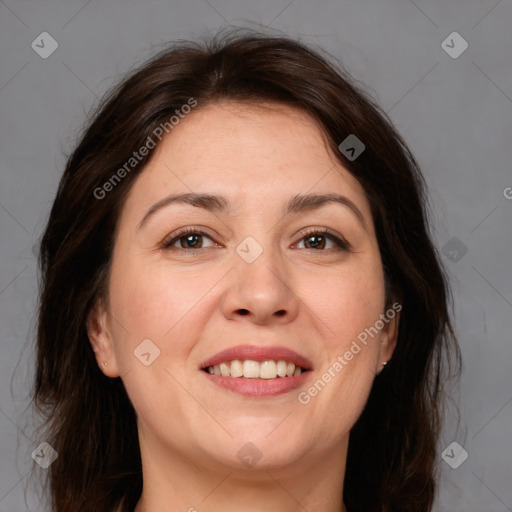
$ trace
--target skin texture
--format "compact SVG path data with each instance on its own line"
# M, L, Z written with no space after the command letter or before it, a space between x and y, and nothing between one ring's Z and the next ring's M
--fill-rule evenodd
M375 376L392 356L398 329L398 315L364 346L307 405L296 399L326 372L365 328L373 326L385 311L383 270L368 201L360 184L329 153L316 123L306 114L278 105L251 106L225 103L207 106L190 114L163 140L130 191L119 219L106 304L99 300L88 318L88 334L99 366L108 377L121 377L137 414L143 469L143 494L135 511L261 511L269 508L281 512L300 510L344 511L342 496L349 431L363 410ZM210 383L199 364L224 349L241 344L287 347L307 357L314 366L302 388L274 397L244 397ZM179 202L156 211L139 230L138 225L152 205L173 192L223 195L229 202L229 212L213 212ZM282 208L294 195L338 193L350 199L362 213L365 226L347 206L330 202L318 209L283 216ZM329 237L319 249L303 231L309 228L327 229L350 242L350 250L341 249ZM185 237L163 250L162 241L185 226L197 227L209 235L188 243ZM134 349L148 337L160 349L160 355L147 367L134 356ZM249 235L264 249L254 263L246 263L235 249ZM262 457L249 469L236 454L248 441L256 446Z

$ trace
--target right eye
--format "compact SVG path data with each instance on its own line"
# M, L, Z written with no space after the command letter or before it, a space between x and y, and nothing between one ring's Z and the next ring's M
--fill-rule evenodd
M167 250L172 250L185 251L191 253L199 251L197 250L206 249L211 247L220 246L215 242L213 241L210 235L199 229L191 227L180 230L180 231L170 234L162 243L160 248ZM205 239L210 241L210 245L205 245Z

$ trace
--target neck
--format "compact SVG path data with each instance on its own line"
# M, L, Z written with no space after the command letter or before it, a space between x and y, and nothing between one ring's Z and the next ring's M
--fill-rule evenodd
M300 510L321 510L325 512L346 512L342 499L348 438L341 445L327 453L320 454L294 462L289 466L243 469L237 468L234 464L230 466L191 460L178 453L156 449L151 449L150 445L141 446L143 473L143 492L134 512L172 512L179 510L190 512L212 512L220 510L224 512L257 512L268 509L271 502L273 512L296 512Z

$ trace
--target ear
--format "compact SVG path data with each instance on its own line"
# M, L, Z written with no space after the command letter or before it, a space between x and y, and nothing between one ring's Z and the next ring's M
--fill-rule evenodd
M383 363L387 363L392 358L397 342L399 327L400 312L403 307L396 301L385 313L386 321L381 333L381 342L377 372L380 373L384 367Z
M103 300L98 299L87 315L86 328L90 343L96 358L96 362L101 370L106 376L114 378L120 375L115 355L112 333L109 324L109 314Z

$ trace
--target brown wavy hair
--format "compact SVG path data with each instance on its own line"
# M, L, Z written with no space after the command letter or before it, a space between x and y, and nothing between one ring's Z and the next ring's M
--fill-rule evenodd
M33 393L34 409L45 419L39 428L59 455L49 468L46 488L53 512L110 512L118 509L133 511L142 491L142 472L135 412L120 378L107 378L98 368L86 331L86 317L99 296L105 298L117 223L128 191L152 155L151 151L101 200L94 193L143 146L151 133L191 99L197 100L196 110L221 100L254 104L272 102L305 111L319 124L327 144L342 165L360 182L369 200L385 274L387 307L395 300L402 304L398 341L392 360L375 380L366 407L351 431L343 497L349 512L426 512L432 509L437 479L436 445L442 426L447 380L460 373L460 353L451 323L451 296L447 278L429 231L429 210L425 182L413 156L385 113L333 58L321 51L285 37L238 30L216 35L203 42L180 41L160 52L117 85L97 108L66 164L40 245L40 286L36 372ZM351 162L337 148L349 134L355 134L365 145L364 153Z

